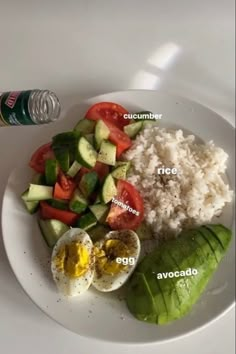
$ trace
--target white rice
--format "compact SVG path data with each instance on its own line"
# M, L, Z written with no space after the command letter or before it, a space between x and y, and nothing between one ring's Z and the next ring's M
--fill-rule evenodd
M205 144L196 144L194 135L189 135L184 137L182 130L172 130L161 128L149 124L136 138L132 147L125 155L125 159L132 161L132 168L130 173L128 179L139 191L144 200L145 214L145 221L151 226L153 231L156 236L165 236L173 234L177 234L184 228L194 225L204 224L211 221L213 217L219 215L226 203L231 201L233 193L223 179L226 168L226 163L228 156L223 149L216 147L212 141ZM158 175L157 169L161 167L177 168L177 175Z

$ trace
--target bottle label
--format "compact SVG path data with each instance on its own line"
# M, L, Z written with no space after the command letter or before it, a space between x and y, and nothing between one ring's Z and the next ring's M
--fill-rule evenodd
M0 126L17 125L32 125L36 124L31 118L28 105L30 95L32 91L28 90L29 91L15 91L2 93L0 97Z

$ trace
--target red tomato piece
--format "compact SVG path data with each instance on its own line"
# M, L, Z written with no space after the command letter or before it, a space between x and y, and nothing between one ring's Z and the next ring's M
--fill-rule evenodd
M80 216L79 214L74 213L70 211L64 210L60 210L50 206L50 205L45 202L40 202L40 214L42 219L55 219L60 221L68 225L73 225Z
M58 181L62 189L66 191L74 190L75 186L75 183L72 178L65 176L65 175L60 169L58 177Z
M92 120L97 120L102 119L112 123L113 124L120 129L123 130L123 127L129 124L130 120L124 118L124 114L128 114L129 113L125 108L118 104L111 102L99 102L101 103L94 104L87 112L85 116L85 118Z
M37 172L43 174L45 171L45 162L47 159L51 159L55 158L55 156L51 147L51 143L47 143L38 148L33 154L29 163L29 166L35 170Z
M115 144L117 148L116 155L118 159L122 153L131 147L132 143L132 142L128 135L118 128L111 123L109 122L105 122L110 131L110 134L108 139L114 144Z
M57 182L54 187L53 196L56 199L70 200L74 191L76 185L74 184L73 188L67 189L67 190L62 188L60 184Z
M139 193L133 185L128 182L124 180L119 180L117 186L117 196L114 198L127 205L131 208L139 213L139 215L137 215L113 203L110 209L107 219L108 223L112 229L117 230L127 229L136 230L141 223L144 217L144 209L143 202L142 198Z

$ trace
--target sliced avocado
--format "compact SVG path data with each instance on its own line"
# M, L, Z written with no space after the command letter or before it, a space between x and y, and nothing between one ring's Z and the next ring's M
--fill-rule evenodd
M206 227L206 228L213 232L216 237L219 241L224 249L228 249L227 248L229 245L232 237L232 233L231 230L220 224L214 224L216 225L209 224L204 226Z
M221 259L221 255L222 247L218 240L215 237L208 229L204 227L200 227L199 230L201 237L199 237L198 240L198 242L201 238L202 237L204 239L205 243L208 243L216 259L217 263L219 263Z
M140 320L147 321L155 324L158 320L158 312L157 308L150 291L144 274L137 271L132 277L128 285L128 294L126 299L129 310Z
M196 303L206 287L218 265L215 257L210 245L202 236L197 227L194 232L191 230L187 230L181 233L178 238L167 241L161 244L151 253L143 258L134 272L130 282L135 278L135 285L128 287L127 302L129 309L136 317L145 321L154 322L155 315L157 315L156 322L160 324L171 322L184 316L191 310L192 306ZM181 277L172 278L164 277L164 273L174 272L177 268L180 272ZM221 227L214 230L223 233L225 241L225 232L228 238L228 246L231 236L231 232ZM222 259L226 251L219 247L219 257ZM156 279L151 276L162 272L162 276ZM147 302L150 306L146 309L145 296Z

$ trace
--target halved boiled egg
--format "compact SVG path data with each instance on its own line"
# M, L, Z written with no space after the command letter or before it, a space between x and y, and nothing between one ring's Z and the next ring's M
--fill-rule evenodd
M131 230L119 230L110 232L103 238L94 244L94 251L96 259L95 264L95 271L92 285L98 290L105 292L113 291L121 287L126 281L132 273L138 261L140 253L140 242L136 233Z
M94 274L94 266L95 262L92 241L89 236L84 230L78 228L74 228L67 231L57 242L53 249L51 261L51 269L53 276L53 278L60 292L66 296L78 296L88 289L92 282Z

